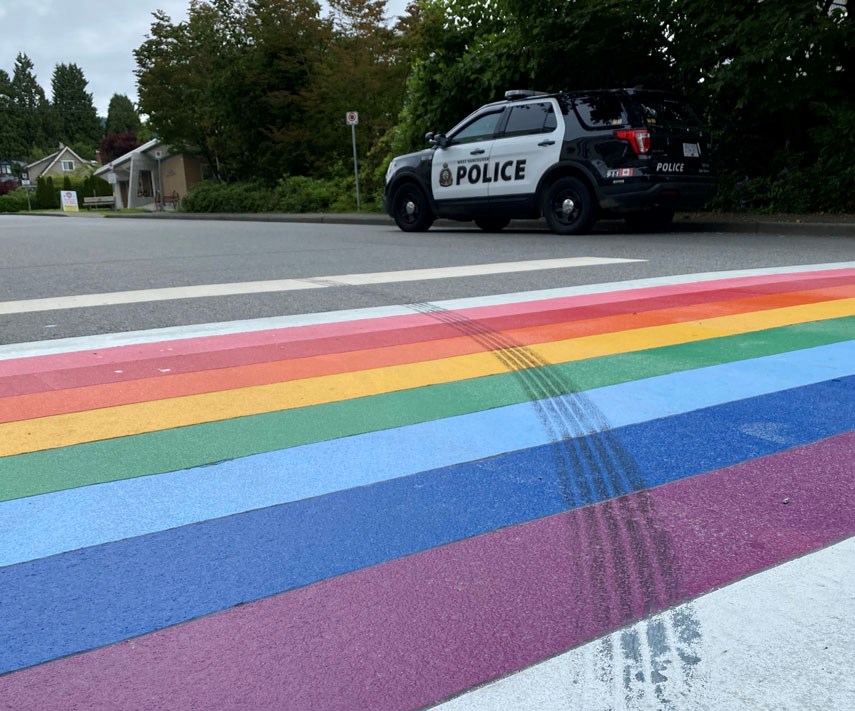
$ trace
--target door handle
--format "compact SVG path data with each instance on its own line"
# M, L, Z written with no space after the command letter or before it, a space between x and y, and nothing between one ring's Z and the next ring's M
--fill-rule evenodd
M554 140L544 140L537 144L538 146L543 147L552 145L556 144Z
M485 150L481 149L478 149L471 151L470 155L480 155L485 153Z

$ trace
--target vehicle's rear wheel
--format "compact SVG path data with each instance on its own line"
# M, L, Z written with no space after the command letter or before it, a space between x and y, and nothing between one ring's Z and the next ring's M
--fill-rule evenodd
M595 219L594 204L590 191L581 180L571 177L564 177L558 179L546 188L542 196L541 210L549 228L555 233L563 235L573 235L582 234L589 230Z
M624 217L628 227L635 232L656 232L667 231L671 226L674 216L674 210L662 208L657 208L644 212L628 214Z
M498 232L505 228L509 224L510 220L509 218L495 217L480 217L474 219L475 224L482 230L486 232Z
M411 232L419 232L428 230L433 223L435 218L423 190L414 183L405 183L395 190L392 200L394 220L401 230Z

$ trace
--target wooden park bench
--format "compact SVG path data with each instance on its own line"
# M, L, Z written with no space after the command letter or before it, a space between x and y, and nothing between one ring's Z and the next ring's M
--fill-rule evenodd
M84 208L88 209L95 208L104 208L104 207L112 209L115 207L115 200L114 196L96 196L92 197L83 197Z
M177 210L179 208L180 200L179 194L174 190L171 194L167 194L163 195L161 203L160 209L165 209L170 206L173 210Z

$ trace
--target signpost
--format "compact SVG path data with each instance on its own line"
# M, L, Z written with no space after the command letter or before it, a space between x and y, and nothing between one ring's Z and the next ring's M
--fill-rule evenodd
M30 194L31 182L29 178L29 173L26 171L22 171L20 176L21 182L22 187L27 188L26 192L27 196L28 206L28 211L31 212L32 211L31 200Z
M353 156L354 162L354 167L356 186L356 192L357 210L361 210L360 201L360 191L358 169L358 163L356 137L355 129L359 121L358 111L351 111L346 113L346 123L351 127L352 133Z

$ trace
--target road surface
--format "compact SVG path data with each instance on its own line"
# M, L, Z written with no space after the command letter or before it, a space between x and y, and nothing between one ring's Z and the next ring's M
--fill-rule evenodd
M855 707L853 634L855 614L855 239L694 234L630 236L612 233L570 240L536 232L492 236L457 229L413 236L377 227L8 218L0 221L0 610L0 708L5 709L520 709L843 709Z

